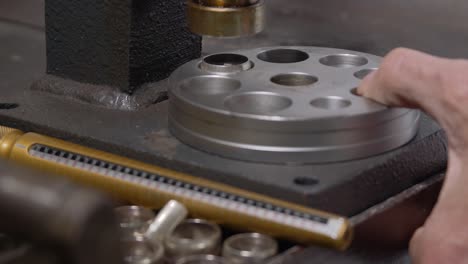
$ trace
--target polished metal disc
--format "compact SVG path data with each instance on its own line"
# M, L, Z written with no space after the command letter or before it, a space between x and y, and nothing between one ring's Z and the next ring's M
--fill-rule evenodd
M170 79L170 99L169 122L171 132L182 141L196 148L225 157L249 161L275 163L315 163L334 162L357 159L379 154L399 147L411 140L417 132L419 116L419 111L406 109L390 108L356 95L354 90L366 75L378 68L381 58L373 55L346 50L312 47L272 47L237 51L212 55L187 63L174 72Z

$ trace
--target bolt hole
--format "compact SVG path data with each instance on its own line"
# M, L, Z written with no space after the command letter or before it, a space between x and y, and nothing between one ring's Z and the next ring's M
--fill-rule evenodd
M249 114L260 115L270 114L286 109L292 105L292 100L286 97L282 96L278 94L265 92L251 92L249 93L245 93L232 96L226 99L225 104L228 109L234 112Z
M0 109L3 110L9 110L14 109L19 107L19 104L15 103L0 103Z
M297 185L304 186L313 186L318 184L319 182L318 180L313 178L307 177L299 177L294 179L294 183Z
M318 78L314 76L300 73L291 73L287 74L280 74L275 76L271 78L271 82L281 85L286 86L305 86L313 84L317 82L318 82Z
M340 97L334 96L330 96L328 97L324 97L312 100L310 104L315 107L330 110L336 110L349 107L352 103L348 100Z
M363 79L368 75L377 70L376 68L371 68L373 69L364 69L359 71L355 73L354 74L355 77L362 80Z
M221 54L216 54L205 57L200 65L201 69L208 71L214 72L225 73L232 73L244 71L248 70L253 67L253 63L251 63L248 57L242 55L229 53L223 53Z
M275 63L296 63L304 61L308 59L309 55L303 51L291 49L277 49L275 50L271 50L260 53L257 57L259 59L266 62Z
M348 68L362 66L367 64L368 60L364 57L351 54L340 54L338 55L332 55L324 57L319 60L321 64L328 66L340 68Z
M354 89L350 89L352 90L350 91L353 95L361 97L360 93L359 95L357 91L359 89L357 88L352 88Z
M206 57L204 60L206 63L219 66L225 66L240 65L249 61L249 59L245 56L237 54L217 54Z

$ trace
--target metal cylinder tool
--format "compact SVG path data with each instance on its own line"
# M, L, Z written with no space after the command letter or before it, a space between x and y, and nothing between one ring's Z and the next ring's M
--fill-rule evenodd
M218 37L238 37L256 34L262 31L265 25L265 17L264 4L263 0L188 0L188 22L190 30L195 33L200 35Z
M162 208L154 220L149 227L145 234L150 240L155 242L159 241L163 241L165 237L169 234L187 217L188 213L188 209L182 204L174 200L171 200Z
M321 163L346 161L369 157L400 147L412 139L417 131L420 114L417 110L390 108L359 96L355 93L355 89L365 75L379 67L382 58L368 54L346 50L314 47L273 47L237 51L212 55L187 63L171 75L169 122L171 132L182 141L196 148L219 155L248 161L274 163Z

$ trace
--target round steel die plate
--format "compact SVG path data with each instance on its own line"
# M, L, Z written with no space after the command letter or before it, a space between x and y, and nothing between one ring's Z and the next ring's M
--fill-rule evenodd
M357 95L354 90L365 76L378 68L381 58L373 55L347 50L313 47L271 47L230 52L228 56L217 55L216 65L209 68L210 56L187 63L175 71L170 78L170 99L169 124L171 132L183 142L198 149L226 157L255 162L278 163L321 163L345 161L373 156L402 146L412 139L417 132L420 113L415 110L388 107ZM233 53L249 60L249 64L241 59L239 63L251 66L241 69L235 65L233 71L226 70L228 66L233 64L228 61L224 64L219 59L224 57L232 61ZM218 65L228 65L216 72Z

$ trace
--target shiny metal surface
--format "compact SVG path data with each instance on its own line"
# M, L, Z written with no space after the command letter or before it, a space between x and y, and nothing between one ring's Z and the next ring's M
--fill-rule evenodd
M122 206L114 209L114 212L119 223L120 228L122 232L123 236L142 236L146 233L148 229L155 219L155 215L152 210L144 207L138 206Z
M265 25L265 19L264 0L253 1L239 0L188 0L188 22L190 30L195 33L200 35L216 37L239 37L257 34L263 30Z
M195 256L190 256L184 257L180 259L175 263L177 264L228 264L228 262L224 259L220 257L212 255L193 255Z
M264 263L268 259L272 257L277 254L278 249L278 245L277 241L270 237L262 234L256 233L248 233L242 234L235 235L229 238L224 242L222 254L227 259L229 263L234 264L257 264Z
M253 63L245 56L238 54L221 53L223 54L217 54L206 56L200 64L200 68L206 71L221 74L226 73L234 73L243 71L248 70L253 67Z
M241 7L246 6L257 3L259 1L257 0L193 0L194 3L198 3L198 4L206 6L225 7Z
M417 131L419 112L407 109L392 109L356 95L353 90L365 75L379 66L381 58L373 55L346 50L312 47L271 47L233 52L228 54L238 54L249 59L253 67L244 71L214 73L199 65L207 64L206 58L188 63L172 74L170 81L170 104L169 123L171 132L182 141L197 148L226 157L250 161L276 163L316 163L333 162L357 159L379 154L399 147L413 138Z
M124 254L124 262L128 264L164 264L164 247L162 243L148 240L140 235L135 237L126 239L121 241Z
M161 241L169 234L187 217L188 213L188 209L182 204L174 200L171 200L161 209L154 220L149 227L145 235L152 241Z
M166 237L165 244L167 256L177 260L178 258L191 255L210 254L216 255L219 250L221 242L221 229L217 224L201 219L190 219L186 220L176 227L174 231Z

